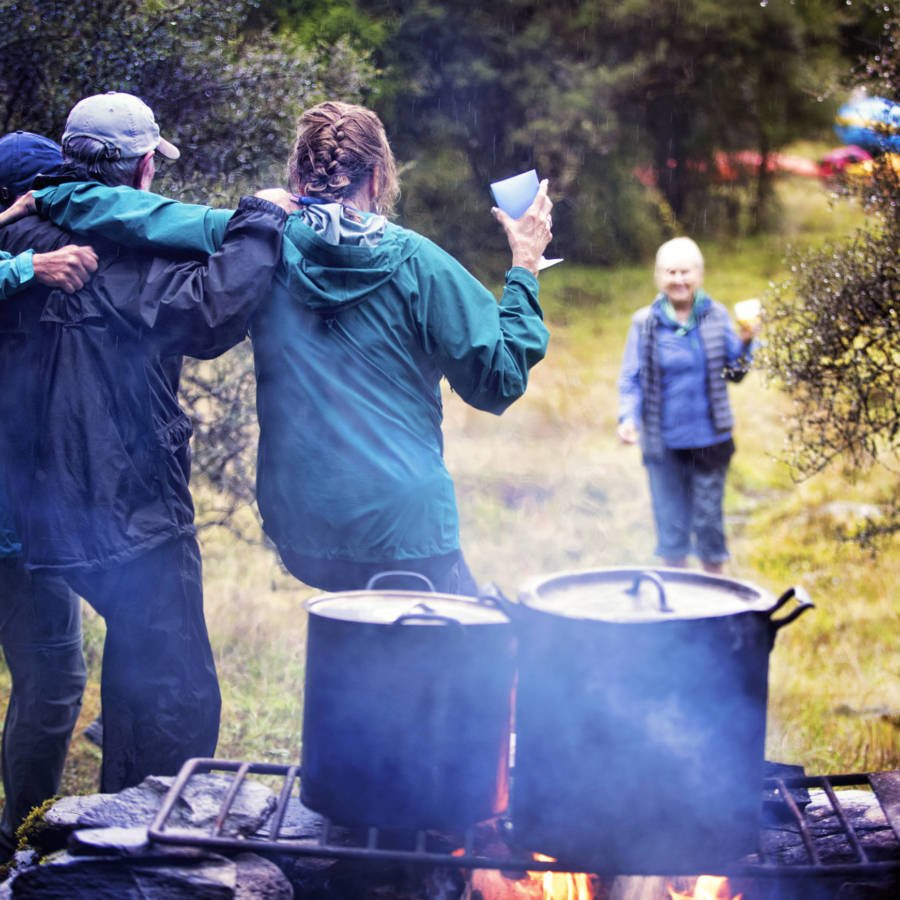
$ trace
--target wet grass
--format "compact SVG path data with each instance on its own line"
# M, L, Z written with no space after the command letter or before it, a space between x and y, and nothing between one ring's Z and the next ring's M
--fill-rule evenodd
M542 299L553 336L548 357L534 372L528 395L499 419L470 409L451 393L446 395L446 454L458 488L464 548L479 581L493 580L512 594L525 579L563 569L652 563L653 538L644 473L635 449L620 446L614 437L618 365L631 313L653 297L650 263L611 271L566 264L542 275ZM726 499L732 559L728 573L779 593L792 584L804 585L818 607L781 632L771 655L768 757L805 766L812 773L900 768L900 616L895 596L900 567L896 541L875 557L838 539L839 529L867 504L880 504L896 486L896 477L877 469L853 483L838 469L796 485L780 456L789 403L756 372L731 391L737 418L737 446ZM219 757L282 762L299 756L306 620L301 601L313 593L286 575L268 550L236 543L222 530L203 535L207 615L223 689L223 721ZM769 282L782 278L785 244L840 237L860 222L859 212L845 203L834 206L818 184L797 179L781 183L784 235L705 244L708 292L727 304L765 293ZM91 682L65 774L65 792L95 790L100 753L79 734L97 712L102 622L86 611ZM8 690L5 671L0 674L0 690Z

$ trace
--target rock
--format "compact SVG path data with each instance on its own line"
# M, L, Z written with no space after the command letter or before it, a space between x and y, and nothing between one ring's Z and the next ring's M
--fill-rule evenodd
M236 881L235 900L293 900L294 895L293 888L283 872L275 864L256 854L244 853L235 857L236 871Z
M49 826L72 829L76 827L80 818L96 807L108 802L116 796L115 794L99 794L64 797L54 803L46 813L44 819Z
M321 835L325 821L323 817L303 805L297 797L289 797L287 802L283 819L278 833L280 838L285 839L300 840L304 839L317 840ZM258 831L258 835L263 838L268 838L271 834L273 824L274 810L272 814Z
M174 779L170 777L150 776L139 785L124 790L115 795L95 795L100 801L86 802L74 825L99 828L149 826L157 814ZM179 800L166 823L173 831L210 831L233 779L227 776L212 774L200 774L192 777L181 793ZM225 836L254 833L269 818L275 805L275 796L269 788L258 782L244 781L232 805L222 831Z
M110 827L108 828L86 829L76 830L69 839L69 852L74 855L133 856L147 853L150 848L147 829L143 827Z
M146 858L76 857L67 854L59 854L38 865L17 874L9 883L11 900L105 900L232 900L236 895L237 867L234 862L214 854L204 854L189 858L150 857Z

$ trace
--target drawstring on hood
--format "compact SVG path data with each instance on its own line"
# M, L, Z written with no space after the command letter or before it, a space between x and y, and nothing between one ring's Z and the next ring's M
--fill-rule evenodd
M316 198L301 196L291 197L301 208L299 215L303 221L328 243L335 245L342 244L373 247L377 246L384 235L387 224L386 218L380 215L364 212L336 202L329 202Z

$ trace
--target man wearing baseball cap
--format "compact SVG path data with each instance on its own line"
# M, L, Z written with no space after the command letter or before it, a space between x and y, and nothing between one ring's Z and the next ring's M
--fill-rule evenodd
M103 144L106 152L106 158L136 158L155 151L170 160L176 160L181 156L178 148L162 137L152 111L145 103L136 96L126 93L110 91L83 99L71 109L62 139L64 151L73 138L84 137Z
M63 579L48 573L26 570L7 492L17 487L6 478L19 469L14 457L29 451L20 439L23 432L23 398L30 391L28 334L37 326L46 289L26 290L30 284L76 290L98 265L92 248L68 244L64 235L61 248L35 254L31 248L0 265L0 290L4 299L0 306L0 470L3 476L0 486L0 642L10 672L11 686L2 739L4 806L0 827L0 861L15 850L15 831L31 809L58 793L69 740L78 717L86 676L82 647L81 602ZM61 147L42 135L19 131L0 138L0 207L4 208L27 189L38 174L54 175L62 166ZM1 265L17 269L18 280L6 277ZM8 232L0 228L0 247Z
M191 423L177 401L182 355L212 358L244 339L249 317L266 292L280 257L285 212L262 199L245 197L233 218L219 219L225 243L209 257L172 259L97 242L99 265L94 277L72 296L52 291L43 306L31 379L40 387L29 461L19 474L24 487L13 499L27 568L60 575L106 619L101 682L103 753L101 791L116 792L154 774L175 774L187 758L214 756L219 727L220 693L204 618L200 558L189 486ZM62 140L65 168L39 184L87 181L149 189L155 172L154 154L174 159L178 148L161 137L151 109L133 94L105 93L83 99L71 110ZM54 240L58 230L33 214L1 230L21 229L33 239Z

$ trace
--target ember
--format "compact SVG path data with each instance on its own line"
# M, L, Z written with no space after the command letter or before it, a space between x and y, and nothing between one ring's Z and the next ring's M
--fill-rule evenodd
M594 878L587 874L549 871L514 873L483 869L473 871L464 900L601 900L601 894L594 891ZM552 862L554 858L535 853L534 860Z
M708 875L701 875L697 880L692 893L684 893L674 890L670 885L669 894L672 900L741 900L742 894L732 895L728 878Z

